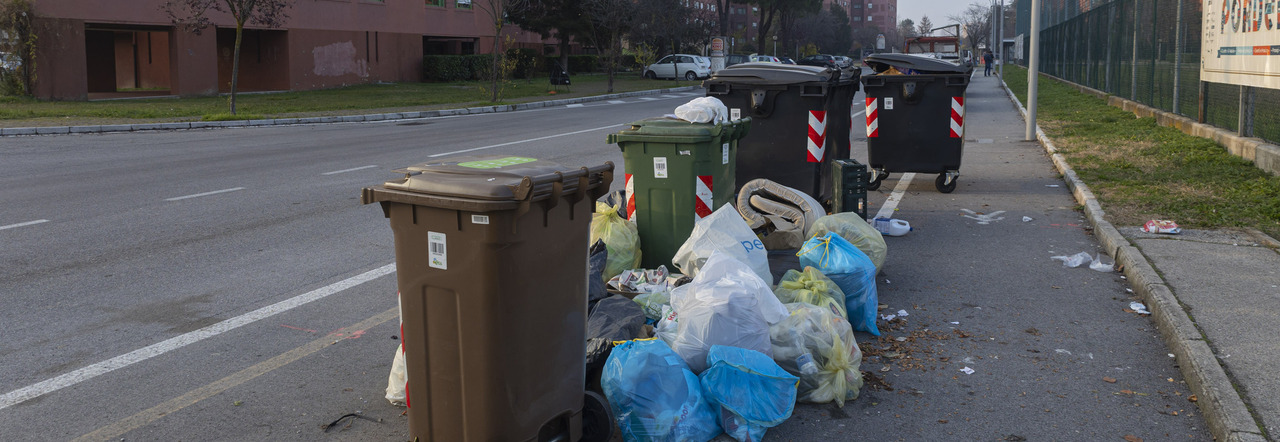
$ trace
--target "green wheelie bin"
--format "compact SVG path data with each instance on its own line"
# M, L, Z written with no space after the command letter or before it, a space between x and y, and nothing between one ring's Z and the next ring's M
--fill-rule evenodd
M695 123L668 117L658 117L632 122L629 128L608 136L608 143L619 145L625 161L626 218L636 223L642 251L642 267L652 269L661 265L672 266L672 258L691 233L696 222L720 207L731 202L736 191L735 175L737 143L748 131L752 119L746 118L723 123Z

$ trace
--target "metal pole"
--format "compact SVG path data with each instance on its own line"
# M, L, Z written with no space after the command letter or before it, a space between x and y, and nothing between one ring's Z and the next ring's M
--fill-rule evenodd
M1031 0L1030 47L1028 76L1027 80L1028 84L1028 114L1026 122L1025 141L1035 140L1036 117L1038 101L1039 54L1040 28L1040 0Z
M1158 1L1152 1L1152 9L1150 19L1152 20L1151 33L1151 43L1157 44L1155 52L1151 56L1151 67L1149 87L1150 87L1150 97L1147 104L1154 107L1158 107L1155 98L1156 88L1156 75L1157 59L1161 57L1160 48L1158 44L1157 28L1158 22Z
M1111 32L1106 32L1107 38L1107 46L1105 66L1105 76L1104 80L1105 86L1104 91L1111 93L1116 92L1113 86L1112 67L1113 60L1112 52L1115 45L1114 38L1117 33ZM1108 15L1107 30L1115 29L1115 22L1118 8L1116 3L1112 3L1108 5Z
M1243 137L1253 137L1253 125L1254 103L1255 99L1254 88L1249 86L1240 86L1240 97L1238 117L1238 134Z
M1137 74L1136 70L1138 47L1138 34L1140 26L1137 14L1140 0L1134 0L1134 9L1133 20L1132 22L1134 27L1132 47L1131 72L1131 84L1130 99L1136 102L1137 82Z
M1005 16L1004 0L999 0L999 30L997 34L998 45L999 51L996 53L1000 56L996 66L997 70L997 76L1003 80L1003 66L1006 61L1007 55L1004 50L1003 45L1003 38L1004 32L1003 28L1005 20Z
M1179 100L1180 92L1180 78L1183 47L1182 49L1183 11L1183 0L1178 0L1176 12L1177 21L1175 27L1175 62L1172 111L1175 114L1180 114L1180 104Z

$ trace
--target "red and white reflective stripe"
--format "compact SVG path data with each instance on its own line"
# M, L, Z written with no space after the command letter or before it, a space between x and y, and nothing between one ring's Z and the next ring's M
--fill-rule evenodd
M866 99L866 129L868 138L878 137L878 104L876 98L868 97Z
M697 176L695 182L695 220L700 220L712 214L712 200L713 196L712 191L712 176Z
M807 162L821 162L825 154L826 118L826 111L808 111L808 135Z
M634 180L632 174L625 174L625 185L624 190L625 194L624 196L626 203L626 218L632 222L635 222L635 217L636 207L634 187Z
M951 101L950 135L953 138L963 138L964 130L964 116L965 112L964 103L964 97L953 97Z

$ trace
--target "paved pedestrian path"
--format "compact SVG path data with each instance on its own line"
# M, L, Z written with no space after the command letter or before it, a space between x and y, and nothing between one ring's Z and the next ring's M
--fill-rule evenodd
M1254 229L1209 231L1184 229L1179 235L1147 234L1137 226L1112 226L1105 218L1106 207L1099 205L1085 183L1080 183L1064 158L1055 155L1054 162L1067 179L1105 248L1124 268L1124 272L1150 309L1165 341L1196 397L1214 436L1219 440L1280 440L1280 365L1280 243ZM999 87L998 78L975 76L973 87ZM1052 140L1037 130L1040 139L1051 154L1056 153Z

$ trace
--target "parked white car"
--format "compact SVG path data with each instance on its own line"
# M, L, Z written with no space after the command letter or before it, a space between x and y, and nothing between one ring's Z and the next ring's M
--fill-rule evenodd
M664 78L676 79L681 78L691 81L699 79L709 78L711 74L711 63L709 58L700 56L684 54L673 54L662 58L657 62L646 67L644 76L649 79Z
M753 62L767 62L780 63L781 61L777 58L773 56L767 55L753 54L748 57Z

